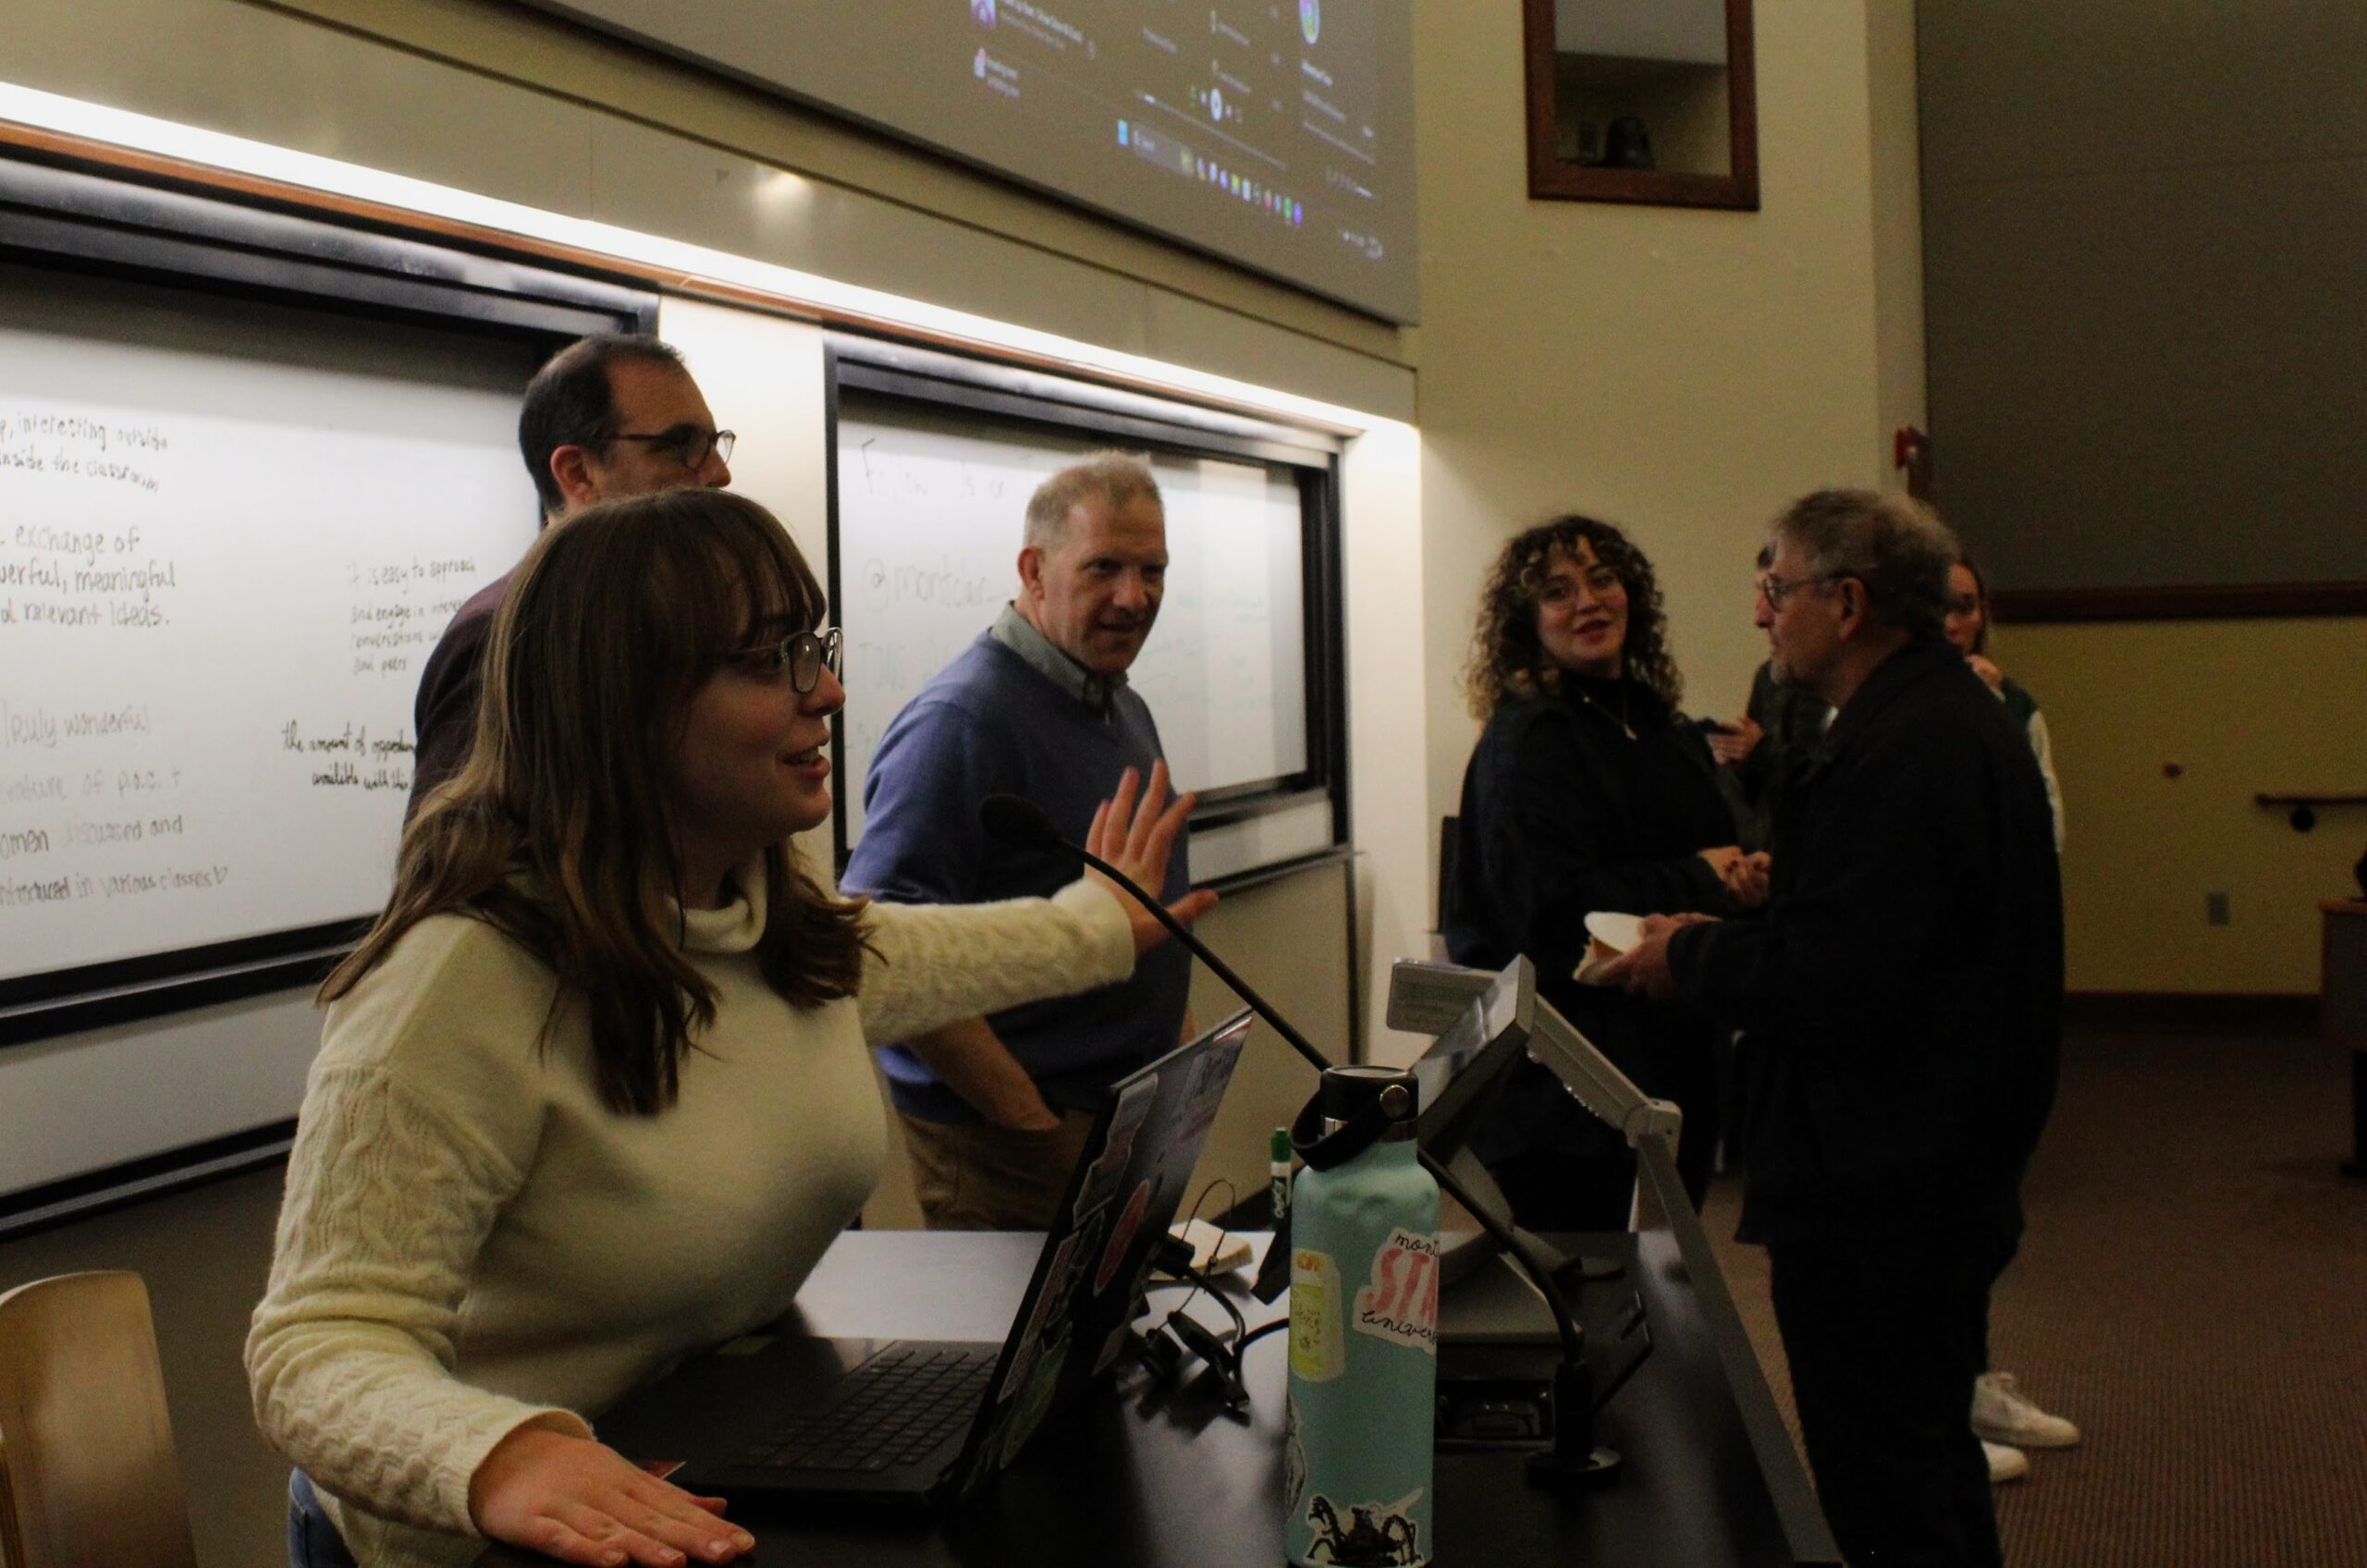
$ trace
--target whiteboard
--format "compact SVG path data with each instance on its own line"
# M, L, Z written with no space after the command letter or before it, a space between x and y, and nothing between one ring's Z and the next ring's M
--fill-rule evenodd
M512 565L534 534L534 496L514 447L521 349L460 349L429 332L124 286L96 287L12 269L0 273L0 982L367 916L385 902L411 774L412 700L422 662L460 601Z
M913 408L849 398L837 425L837 544L846 661L841 780L849 849L861 839L863 782L884 729L923 685L988 628L1015 592L1025 503L1038 484L1096 444L1023 427L938 416ZM1154 454L1150 460L1164 499L1170 561L1160 612L1128 679L1149 705L1178 787L1205 790L1278 780L1308 768L1303 498L1292 469L1248 460Z

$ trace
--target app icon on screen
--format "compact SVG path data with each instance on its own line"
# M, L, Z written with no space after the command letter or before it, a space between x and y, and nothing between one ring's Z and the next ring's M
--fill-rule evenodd
M970 8L974 20L989 27L995 26L997 18L997 0L970 0Z
M1306 43L1311 46L1318 42L1320 31L1320 0L1299 0L1299 13L1302 31Z

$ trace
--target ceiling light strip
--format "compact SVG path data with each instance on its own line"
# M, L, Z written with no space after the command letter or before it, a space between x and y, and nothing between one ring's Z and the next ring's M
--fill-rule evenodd
M0 81L0 120L35 130L164 161L163 174L221 172L375 208L395 219L426 217L472 232L472 238L528 242L524 248L595 265L620 263L666 286L815 315L836 324L926 337L940 343L1025 358L1042 366L1070 370L1319 424L1350 435L1395 422L1344 407L656 235L557 213L408 177Z

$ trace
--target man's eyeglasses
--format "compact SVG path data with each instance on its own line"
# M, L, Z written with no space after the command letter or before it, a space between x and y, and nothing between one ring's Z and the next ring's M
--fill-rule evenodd
M728 464L736 442L736 433L730 430L705 430L693 425L680 425L656 433L617 432L610 439L645 444L654 453L674 459L686 469L694 471L704 466L710 452Z
M767 679L786 677L792 690L802 695L814 692L825 667L836 677L841 669L843 632L835 627L792 632L779 642L738 652L730 656L755 675Z
M1755 580L1755 589L1758 595L1765 599L1772 610L1780 610L1785 598L1799 589L1813 585L1828 584L1841 580L1847 573L1826 573L1787 580L1762 575Z

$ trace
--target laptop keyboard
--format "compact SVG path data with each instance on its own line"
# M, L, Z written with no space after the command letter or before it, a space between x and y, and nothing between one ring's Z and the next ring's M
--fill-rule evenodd
M795 1473L878 1473L923 1460L949 1436L960 1433L975 1416L1001 1347L998 1345L962 1346L892 1342L853 1370L839 1385L840 1396L831 1404L767 1436L738 1462L741 1467Z

